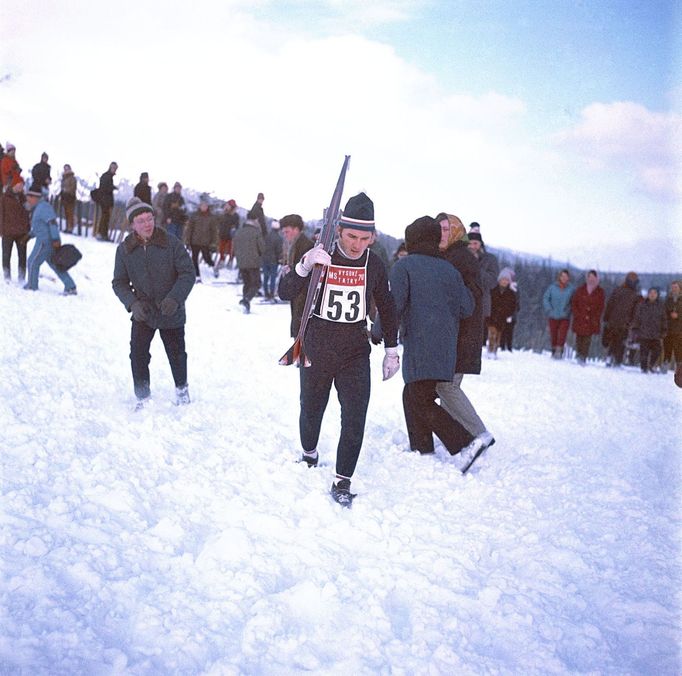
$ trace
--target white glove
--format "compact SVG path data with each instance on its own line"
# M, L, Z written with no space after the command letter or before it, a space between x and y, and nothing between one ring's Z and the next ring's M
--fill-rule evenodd
M384 381L389 379L397 373L400 367L400 360L396 347L388 347L384 349L386 353L383 360L382 368Z
M307 277L316 264L327 266L331 265L331 257L320 244L308 251L302 258L296 266L296 273L302 277Z

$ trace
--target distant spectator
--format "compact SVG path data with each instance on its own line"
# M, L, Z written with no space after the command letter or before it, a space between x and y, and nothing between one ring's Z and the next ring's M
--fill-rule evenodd
M672 281L669 292L665 300L665 307L667 326L667 332L664 341L664 348L663 361L666 366L674 361L678 365L682 364L682 302L681 285L680 281Z
M401 241L395 251L392 260L387 268L388 270L396 262L402 258L408 255L407 249L404 241Z
M21 180L21 169L15 157L16 153L16 147L9 141L6 145L5 152L0 163L0 177L3 191L10 190L12 186L16 184L17 180Z
M640 366L643 373L653 371L661 354L661 342L666 334L667 326L665 308L659 297L660 293L658 287L652 287L648 291L646 300L636 306L633 326L640 348Z
M219 274L219 270L221 266L231 267L233 257L232 242L233 234L239 226L239 215L237 212L237 204L234 199L230 199L225 204L223 208L223 213L218 219L218 235L219 239L218 250L219 257L214 270L216 278Z
M589 270L586 276L586 282L576 289L571 301L572 311L572 328L576 337L576 346L577 360L579 364L585 365L589 354L590 346L593 335L599 335L601 331L601 319L605 305L605 293L599 283L599 277L596 270Z
M197 283L201 281L199 265L199 254L201 253L204 262L212 268L214 264L212 259L211 248L215 248L217 244L217 222L210 209L210 205L206 199L201 199L199 209L190 216L184 233L185 245L191 249Z
M257 199L250 211L252 215L254 220L258 222L260 226L262 236L264 239L267 233L265 216L263 208L264 195L261 191L257 196Z
M263 289L265 300L273 302L276 300L275 296L278 271L283 249L283 241L280 232L280 222L273 220L271 223L271 229L267 234L265 239L263 256L262 261L263 283Z
M61 190L60 194L61 202L64 208L66 227L65 231L72 234L75 222L75 210L77 198L77 179L69 164L65 164L61 180Z
M31 290L38 290L39 271L42 264L46 262L64 284L64 295L77 295L76 286L71 276L53 263L52 259L53 253L60 245L60 234L55 211L48 201L44 197L42 186L31 186L25 197L32 212L30 234L36 239L28 261L28 279L24 289Z
M24 185L21 179L17 177L11 189L3 193L0 199L0 234L2 238L2 263L5 282L11 281L11 255L13 247L16 246L18 258L18 282L24 282L26 277L27 257L27 245L30 222L29 214L25 207L26 198L23 192Z
M521 308L520 295L513 268L505 267L501 272L508 274L511 281L509 288L515 293L516 299L516 307L510 321L505 322L500 339L500 350L513 352L513 341L514 331L517 320L518 314Z
M100 178L98 202L101 209L101 215L98 227L97 239L101 241L109 241L109 228L111 215L114 205L114 191L118 189L114 184L114 177L118 168L117 162L111 162L108 170L104 172Z
M142 172L138 183L134 189L134 196L139 198L142 201L152 206L151 186L149 184L149 177L148 172Z
M291 269L295 268L306 252L313 248L313 241L303 233L304 223L302 217L298 214L289 214L280 219L280 227L286 246L286 254L285 261L286 269L282 271L282 277ZM303 292L291 300L291 314L290 335L295 339L300 328L306 296Z
M243 226L237 230L233 237L234 253L243 282L243 296L240 302L246 314L250 313L250 302L257 294L260 284L260 275L261 259L264 249L264 242L256 215L250 211Z
M35 164L32 169L32 176L33 186L40 186L43 191L47 192L51 183L51 168L48 162L49 157L47 153L43 152L39 163Z
M166 222L164 216L164 202L169 190L167 182L160 182L157 186L158 191L153 198L152 203L155 219L155 227L166 227Z
M497 258L491 253L487 252L482 238L480 224L472 221L468 235L469 248L479 261L483 294L482 299L483 325L482 331L483 335L483 343L485 344L487 337L487 326L491 311L491 300L490 293L497 285L497 280L499 272L499 264Z
M558 273L557 278L546 290L543 296L543 307L545 314L548 318L550 337L552 348L552 359L562 359L567 335L570 323L571 307L571 300L576 288L570 283L570 275L567 269L563 269Z
M498 285L491 293L491 315L488 324L488 341L487 352L489 357L496 359L498 350L505 325L511 322L516 308L516 294L511 288L511 276L509 268L504 268L498 276Z
M625 343L630 328L633 322L637 304L642 300L639 291L639 278L635 272L628 272L623 285L613 290L607 301L604 317L605 324L603 341L608 349L607 366L620 367L623 362Z
M182 195L182 185L177 181L173 187L173 191L168 194L164 201L164 218L167 231L182 241L184 225L187 219L185 201Z

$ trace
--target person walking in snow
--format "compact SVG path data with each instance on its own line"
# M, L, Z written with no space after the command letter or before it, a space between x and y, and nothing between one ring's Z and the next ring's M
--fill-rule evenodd
M250 314L250 305L252 300L256 295L260 286L260 269L264 247L264 242L256 215L250 211L243 226L237 230L233 237L233 250L243 283L242 299L238 302L243 306L245 314Z
M391 378L399 368L397 349L397 318L394 300L389 291L386 269L380 259L368 250L375 227L373 203L366 194L361 193L348 200L337 229L337 240L330 256L320 244L309 250L294 268L280 279L278 291L280 299L291 300L308 290L312 268L317 264L326 267L322 284L305 337L305 352L312 365L300 367L300 408L299 427L303 461L311 468L318 464L318 444L322 421L332 385L336 388L341 409L341 429L336 458L336 476L329 491L334 501L349 508L355 495L351 493L351 482L361 450L370 391L370 348L366 327L367 312L372 300L376 303L383 327L386 353L383 364L383 379Z
M225 204L223 208L223 213L218 219L218 234L219 240L218 251L219 257L214 270L214 275L218 277L220 267L224 266L231 267L233 258L232 241L234 233L239 226L239 215L237 212L237 204L234 199L230 199Z
M505 325L510 322L516 310L516 294L511 288L511 276L509 272L509 268L504 268L498 276L498 286L491 293L491 315L488 324L488 356L496 359Z
M211 250L216 248L217 240L217 222L210 209L210 205L206 199L202 198L198 210L191 215L184 232L185 244L191 251L197 282L201 282L199 266L199 255L201 255L205 263L213 269L214 265Z
M570 322L571 308L571 300L575 290L574 286L570 282L570 275L568 269L562 269L558 274L556 280L546 290L543 296L543 308L548 320L549 330L552 348L552 359L563 359L564 348Z
M601 333L601 319L605 305L605 294L599 283L599 276L596 270L589 270L586 276L586 281L575 292L571 300L572 316L572 328L575 334L577 360L580 365L585 365L588 358L592 336Z
M403 391L403 406L411 450L423 454L434 453L433 433L437 435L448 451L453 455L462 452L473 440L473 436L443 408L436 402L438 382L450 382L456 366L459 322L473 313L475 306L473 297L454 266L440 257L441 226L438 221L428 216L422 216L405 229L405 239L408 255L395 263L390 272L390 286L400 320L404 347L402 371L405 384Z
M130 356L134 388L138 409L143 408L151 396L149 367L151 342L158 329L166 352L176 388L176 404L190 404L187 376L187 355L185 349L185 302L194 285L195 277L193 264L181 241L161 228L156 227L152 207L134 196L127 204L126 215L133 232L117 247L112 285L114 292L128 312L132 313Z
M454 375L450 381L437 382L436 389L442 407L469 432L482 447L486 447L492 443L493 438L465 393L461 386L465 374L481 374L481 354L483 329L482 284L479 260L469 248L465 228L461 220L456 216L442 212L436 217L441 229L441 237L439 248L444 259L452 264L462 277L464 284L471 294L474 301L474 308L471 315L460 320L457 341L456 361Z
M109 241L109 228L110 220L114 205L114 191L118 189L114 184L114 177L118 168L117 162L111 162L108 170L103 173L99 182L98 203L101 209L101 215L98 227L98 233L96 238L101 241Z
M30 218L25 206L26 198L23 192L24 184L19 177L15 177L16 182L11 189L0 195L0 234L2 238L2 263L5 282L11 281L11 255L13 247L17 248L18 262L18 280L23 283L26 275L27 261L27 244L30 227Z
M314 245L311 239L303 233L304 223L302 217L298 214L289 214L280 219L280 227L284 240L285 246L284 261L283 276L296 267L303 257ZM294 339L298 334L302 319L302 315L307 294L303 291L296 296L290 299L291 314L290 335Z
M643 373L653 372L661 353L661 342L666 334L667 326L665 307L659 298L660 292L657 287L651 287L648 291L646 299L637 305L634 318L633 327L640 346L640 366Z
M511 353L513 350L513 336L518 314L521 308L520 295L513 268L507 267L502 269L500 274L504 273L511 280L509 287L515 294L516 302L515 310L512 316L505 322L500 339L500 349Z
M608 298L604 315L604 341L608 349L607 366L620 367L623 362L625 347L625 342L634 317L637 304L642 300L639 291L639 278L635 272L628 272L622 285L614 289Z
M481 235L481 228L478 222L471 222L468 236L469 248L479 261L482 287L483 291L482 300L483 324L482 329L482 341L484 345L487 339L487 327L491 309L491 302L490 293L497 285L497 279L499 272L499 264L496 256L487 251Z
M265 239L262 261L263 285L264 299L275 303L275 296L278 271L283 249L283 241L280 232L280 223L274 219L271 223L271 228Z
M46 262L64 284L64 295L77 295L76 284L68 273L55 265L52 258L54 251L61 246L60 233L56 214L53 208L45 198L42 186L33 185L26 195L26 201L31 210L31 227L29 235L35 238L35 242L27 263L28 278L24 290L38 290L39 271L42 264Z

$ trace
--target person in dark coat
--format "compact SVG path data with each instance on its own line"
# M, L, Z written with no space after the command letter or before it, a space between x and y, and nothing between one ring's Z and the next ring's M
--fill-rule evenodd
M138 183L134 189L134 196L139 198L142 201L152 206L152 194L151 187L149 183L149 176L148 172L142 172Z
M482 299L483 324L482 329L482 341L484 345L487 339L487 322L490 315L491 306L490 303L490 293L497 285L497 279L499 272L499 264L495 255L487 251L481 235L481 228L479 222L471 222L468 236L469 248L479 261L483 294Z
M465 374L481 374L482 327L483 323L482 297L483 293L479 260L469 248L465 228L461 220L455 215L440 213L437 218L441 228L441 239L439 247L445 260L451 263L460 274L466 287L470 292L474 301L474 310L470 316L460 321L457 343L457 359L453 378L448 382L438 382L436 389L442 407L474 437L487 441L492 437L471 402L461 388L462 381Z
M664 345L663 362L665 367L674 360L677 365L682 364L682 300L681 285L680 281L673 281L664 303L667 325L667 331L664 341Z
M264 242L257 218L250 211L243 226L237 230L233 237L233 250L243 282L243 291L242 298L238 303L243 306L245 314L250 314L250 304L260 288L260 270L264 248Z
M331 498L344 507L350 507L354 496L350 490L351 482L361 450L370 395L370 345L366 331L368 309L373 298L382 321L386 354L382 366L384 380L393 376L400 369L397 349L397 320L394 300L389 290L385 265L369 249L374 228L374 204L364 192L348 199L337 229L337 240L330 256L320 244L308 251L294 268L280 279L278 293L283 300L290 300L308 292L313 267L317 264L325 268L315 308L307 328L304 349L311 365L300 367L300 405L299 430L303 452L301 460L311 467L318 464L318 443L322 422L332 385L336 388L341 409L341 428L336 457L336 476L330 489Z
M661 353L661 342L666 334L667 326L665 307L660 298L660 292L657 287L653 287L648 290L646 301L637 304L633 325L640 347L640 366L643 373L653 371Z
M589 270L586 276L586 282L577 289L571 298L572 314L572 328L576 337L576 346L577 360L579 364L585 365L589 353L592 336L600 334L601 330L601 319L605 305L605 294L599 283L599 276L596 270Z
M511 280L509 288L515 293L516 301L515 311L511 318L505 323L500 340L500 350L513 352L513 336L518 314L521 308L520 298L520 294L513 269L509 267L505 267L500 271L505 273Z
M142 408L151 397L149 366L151 358L149 348L155 333L159 330L169 362L175 385L177 404L186 404L190 402L187 379L187 355L185 349L185 302L194 284L195 277L192 262L185 248L178 239L161 228L156 227L152 207L133 196L127 205L126 214L133 231L117 248L112 285L114 292L128 312L132 313L130 352L134 389L138 401L137 408Z
M214 269L214 275L218 277L220 268L224 265L229 268L233 261L232 242L233 234L239 226L239 215L237 212L237 203L233 198L226 202L223 209L223 213L218 220L218 233L219 241L218 250L219 258Z
M283 241L280 232L280 225L278 221L273 220L271 223L271 229L266 235L262 260L263 288L265 299L272 302L276 301L275 296L278 271L283 249Z
M302 258L315 244L303 233L304 223L302 217L297 214L289 214L280 219L280 228L287 247L286 258L284 262L285 266L282 272L282 276L286 275L289 271L295 268ZM298 334L300 328L306 295L303 291L290 300L291 310L290 334L294 339Z
M48 191L51 181L51 168L48 162L49 157L47 153L43 152L39 163L35 164L32 169L32 181L34 186L39 186L44 191Z
M439 257L439 245L441 238L441 227L435 219L424 215L406 227L405 236L408 256L395 263L390 272L390 284L401 326L404 347L402 370L405 386L403 392L403 406L411 450L423 453L434 452L433 434L437 435L451 455L457 454L473 440L473 436L443 408L436 401L436 387L438 383L451 381L457 358L457 342L460 321L471 315L475 307L473 298L455 267Z
M263 208L264 196L262 192L257 194L257 199L249 212L258 223L260 225L261 233L265 240L267 233L266 221Z
M497 359L497 351L499 347L504 327L512 318L516 310L516 294L511 288L511 276L509 272L509 268L504 268L500 273L498 277L498 286L491 293L491 315L488 324L488 356L494 359Z
M100 178L99 189L98 203L101 208L101 215L98 227L98 235L95 237L101 241L109 241L109 226L111 214L114 206L114 191L118 189L114 184L114 177L118 168L117 162L111 162L108 170L104 172Z
M215 249L217 242L217 220L211 212L209 202L205 199L201 199L199 209L191 215L184 232L185 245L192 251L192 260L195 270L197 282L201 282L199 259L200 254L207 265L213 269L214 265L211 249Z
M17 248L18 262L18 281L23 282L26 276L27 262L27 243L30 226L30 216L25 207L26 198L23 191L24 183L17 177L15 184L0 197L0 234L2 238L2 264L5 281L9 282L11 278L11 255L13 247Z
M623 362L625 343L629 329L634 319L635 310L638 303L642 300L639 291L639 278L635 272L628 272L623 285L613 290L608 299L604 315L605 329L604 343L608 349L607 366L620 367Z
M183 239L183 231L187 216L184 197L182 195L182 186L179 182L175 182L172 192L168 193L165 198L163 206L164 219L166 230L171 234L181 240Z

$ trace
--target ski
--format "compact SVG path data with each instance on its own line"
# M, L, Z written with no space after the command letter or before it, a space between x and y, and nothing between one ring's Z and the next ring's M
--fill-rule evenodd
M280 358L279 364L284 366L294 364L307 367L311 364L304 351L304 337L311 316L314 310L321 286L324 272L323 266L316 264L310 274L310 282L307 293L302 318L301 325L294 343L290 349ZM346 174L351 156L346 155L330 204L324 215L324 221L319 238L319 243L323 245L326 251L331 254L334 243L336 227L340 217L341 202Z

